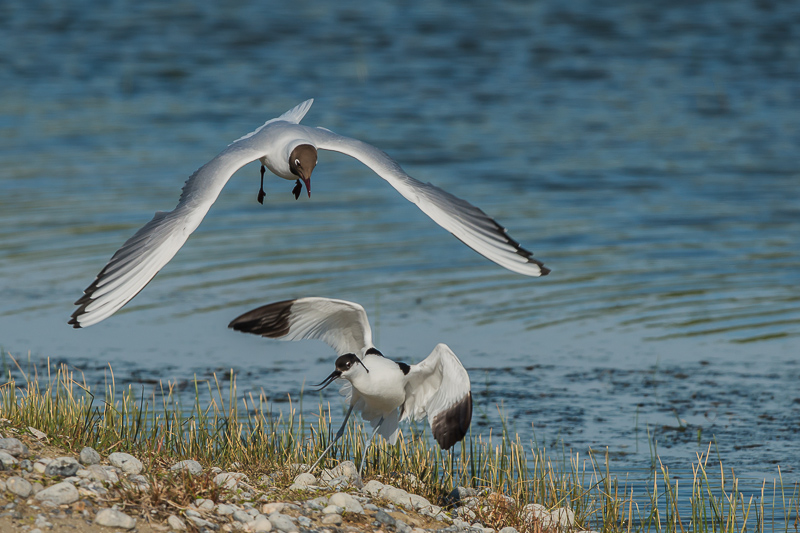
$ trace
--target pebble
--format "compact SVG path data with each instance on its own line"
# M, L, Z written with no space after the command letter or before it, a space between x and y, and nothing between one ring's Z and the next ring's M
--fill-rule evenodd
M134 528L136 523L135 519L120 511L113 509L106 508L99 511L95 518L94 523L102 526L119 528L128 530Z
M384 511L380 510L375 513L374 517L376 521L387 526L392 527L395 525L396 521L393 517Z
M96 464L92 464L86 469L89 474L89 478L93 480L102 482L111 480L110 479L108 472L103 466Z
M236 508L230 505L224 504L219 504L216 508L216 514L220 516L224 516L231 515L236 511Z
M74 476L80 468L80 464L73 457L59 457L47 464L45 470L45 475L52 477L67 477Z
M121 452L116 452L109 455L108 459L111 464L126 473L134 475L140 474L143 469L143 465L141 461L135 457L129 454Z
M12 476L5 481L5 488L9 491L23 498L27 498L32 493L33 489L30 482L18 476Z
M185 521L181 518L175 515L170 515L167 520L169 527L176 531L185 531L187 528Z
M268 532L272 530L273 526L269 519L261 514L255 521L252 526L253 531L257 533Z
M73 503L79 499L79 494L77 489L70 483L66 482L62 482L51 486L35 494L35 499L36 499L42 502L50 502L56 505L69 504Z
M345 510L341 507L336 505L327 505L322 511L323 514L337 514L341 515L344 511Z
M253 521L253 517L245 511L241 510L235 510L232 515L234 519L239 522L246 523Z
M572 528L575 524L575 518L574 513L571 509L564 507L557 508L550 511L550 516L553 523L558 527L563 530Z
M315 475L308 473L301 473L295 477L292 484L289 488L289 490L308 490L309 487L313 486L316 481Z
M518 533L518 531L516 528L509 526L507 527L505 527L498 531L498 533Z
M321 520L322 524L329 525L341 525L343 521L342 517L337 514L327 514Z
M28 447L17 438L9 437L11 438L0 438L0 449L12 456L17 457L23 457L28 455Z
M185 471L192 475L200 475L203 471L202 465L198 462L194 460L184 460L176 463L169 469L172 471Z
M0 451L0 470L5 469L10 469L14 467L18 462L11 454L5 451Z
M269 520L274 528L278 530L286 533L290 533L299 532L299 528L295 524L290 516L279 513L274 513L269 516Z
M229 490L233 489L243 481L247 481L247 477L244 473L227 472L223 472L218 474L214 477L214 481L217 485Z
M151 487L146 477L140 474L136 474L138 475L133 475L129 476L129 481L141 492L148 492Z
M199 509L206 511L210 511L214 509L215 505L213 501L209 499L199 498L195 500L195 506Z
M281 512L285 507L285 503L279 502L271 502L263 505L261 511L263 514L268 515L274 512Z
M376 480L371 480L366 483L362 489L362 491L373 496L377 496L384 487L384 484Z
M206 520L199 517L192 516L188 516L188 511L187 513L188 519L196 526L199 528L204 528L214 530L218 529L219 527L218 525Z
M85 465L95 465L100 463L101 457L97 451L90 447L84 447L81 451L79 456L80 462Z
M364 512L362 506L359 501L355 499L352 495L340 492L333 495L329 498L329 504L343 508L348 512L360 514Z

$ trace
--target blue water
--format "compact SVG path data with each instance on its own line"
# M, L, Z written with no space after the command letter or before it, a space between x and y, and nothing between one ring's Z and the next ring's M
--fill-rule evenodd
M437 342L447 342L470 370L476 401L475 432L499 429L498 405L525 440L580 452L609 448L617 472L644 471L650 466L649 432L665 465L683 470L713 441L723 462L746 479L800 480L797 445L800 434L800 245L800 106L800 3L760 2L466 2L384 3L242 2L236 7L189 2L92 3L6 2L0 9L0 346L20 360L66 362L99 381L110 363L118 383L184 382L235 368L241 391L262 391L277 404L331 372L333 353L320 343L280 343L231 332L225 325L245 310L277 300L314 295L358 300L371 316L379 348L389 356L415 363L425 357ZM316 101L304 122L365 140L388 152L411 174L469 200L493 216L553 271L547 278L531 279L505 271L474 253L443 231L365 167L339 154L323 153L314 176L313 198L292 199L290 182L268 180L265 205L257 204L258 165L240 169L187 245L144 291L112 319L78 332L66 326L74 302L118 247L157 211L174 208L184 179L233 140L311 96Z

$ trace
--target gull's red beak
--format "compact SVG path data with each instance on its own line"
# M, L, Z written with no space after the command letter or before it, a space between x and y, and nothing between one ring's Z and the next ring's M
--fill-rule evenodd
M308 178L302 178L303 181L306 187L309 199L311 196L311 182L310 177Z

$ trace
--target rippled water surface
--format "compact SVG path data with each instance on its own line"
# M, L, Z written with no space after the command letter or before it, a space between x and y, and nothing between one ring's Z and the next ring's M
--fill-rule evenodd
M649 431L664 462L683 469L713 441L724 463L746 477L800 480L797 445L800 434L800 244L800 106L800 3L758 2L472 2L378 3L244 2L234 9L188 2L123 4L15 2L0 5L0 345L18 359L66 361L99 380L110 363L120 382L186 381L235 368L241 390L262 390L276 403L330 373L333 353L321 343L280 343L235 333L225 327L239 313L274 300L314 295L356 300L368 308L380 350L397 359L418 362L439 342L448 342L470 371L476 400L475 432L498 431L498 405L524 439L581 452L608 447L620 473L650 466ZM169 265L123 311L99 325L76 331L66 325L75 301L117 248L157 211L173 209L185 178L237 138L310 96L316 102L304 121L368 141L395 157L409 173L477 204L554 271L547 278L531 279L503 270L467 249L359 163L334 153L321 153L312 198L291 198L291 183L271 178L264 206L257 204L258 165L247 165L234 176L198 230Z

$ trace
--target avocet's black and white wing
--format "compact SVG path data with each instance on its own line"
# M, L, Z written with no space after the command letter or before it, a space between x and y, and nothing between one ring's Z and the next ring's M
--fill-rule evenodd
M407 418L420 419L427 416L434 437L445 451L464 438L470 426L472 415L472 400L469 376L458 358L447 345L439 343L425 360L410 367L406 382L406 400L401 421Z
M371 331L365 310L358 304L342 300L314 297L308 297L274 303L252 310L234 319L228 326L235 330L283 340L320 339L333 348L341 355L349 353L361 355L368 349L373 347Z
M95 279L84 291L84 295L74 303L78 306L68 323L75 328L90 326L109 317L137 295L176 254L199 225L233 174L241 167L262 157L265 151L254 140L253 136L269 124L278 121L297 123L306 113L314 100L308 100L276 118L269 121L253 132L235 141L213 159L193 173L185 183L177 206L170 212L157 212L152 220L135 233L112 257Z
M408 175L398 163L381 150L361 141L336 134L327 129L298 126L306 131L308 136L318 149L336 151L350 156L360 161L376 173L438 224L481 255L507 269L527 276L541 276L546 275L551 271L508 235L506 229L477 207L429 183L424 183Z

